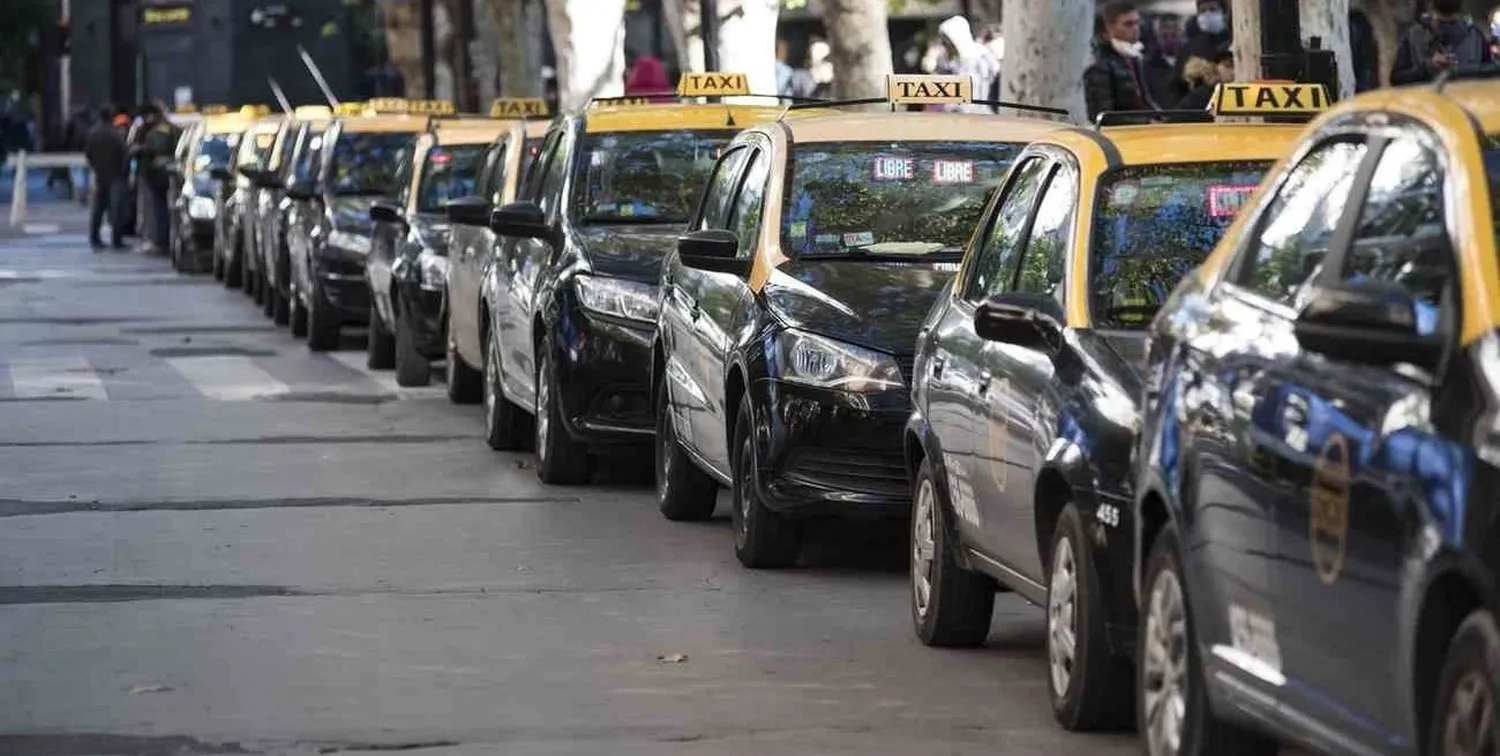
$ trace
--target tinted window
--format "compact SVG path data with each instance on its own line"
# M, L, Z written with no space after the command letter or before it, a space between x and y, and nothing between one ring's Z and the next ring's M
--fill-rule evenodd
M539 204L544 211L552 211L560 202L568 168L571 163L574 153L569 148L569 138L565 135L558 140L558 145L542 177L542 184L540 188Z
M335 142L329 166L328 189L337 194L358 194L387 195L396 193L395 176L396 167L402 156L410 151L416 135L407 133L355 133L345 130Z
M1037 195L1048 161L1034 156L1018 167L1014 178L1008 185L995 217L979 247L970 284L966 296L971 299L986 298L1007 290L1013 281L1020 258L1020 239Z
M741 170L751 151L745 147L738 147L725 154L715 168L704 192L700 228L707 229L727 228L730 205L742 174Z
M1064 277L1067 252L1073 237L1072 222L1078 198L1077 175L1070 169L1055 171L1038 204L1033 226L1027 241L1018 283L1017 291L1056 295Z
M532 164L540 153L542 145L543 138L537 137L524 139L523 146L524 151L521 157L520 176L524 177Z
M688 222L722 147L734 135L726 130L705 132L691 131L602 133L584 135L573 201L582 222Z
M738 257L742 259L748 259L758 242L763 214L763 204L769 172L770 160L764 152L756 151L747 170L735 205L730 225L739 238Z
M316 179L324 137L321 131L311 131L307 136L294 168L294 177L301 182Z
M1452 247L1445 227L1442 185L1444 174L1435 154L1411 139L1398 139L1387 144L1373 173L1352 240L1352 246L1342 274L1346 280L1378 280L1398 284L1410 291L1417 303L1418 326L1421 333L1436 333L1444 291L1453 276Z
M1269 169L1268 162L1223 162L1137 166L1114 170L1101 181L1093 223L1089 289L1093 323L1100 328L1143 328L1183 277L1205 260Z
M1244 253L1245 257L1236 279L1238 283L1274 301L1290 303L1295 292L1313 273L1326 252L1332 235L1340 220L1352 186L1354 175L1367 149L1363 143L1343 141L1325 144L1309 154L1288 174L1276 197L1268 207Z
M238 165L242 167L264 168L275 144L275 132L247 132L241 144Z
M213 168L220 167L227 167L234 147L238 142L238 135L232 134L207 134L199 146L196 155L194 169L197 173L206 174Z
M892 143L867 142L812 144L796 147L791 152L781 231L783 250L794 256L919 255L943 251L958 254L979 218L990 188L1000 182L1018 146L998 143L920 142Z
M434 148L428 152L422 175L419 180L417 208L419 212L440 212L449 201L474 194L478 175L486 150L485 145L463 145L444 148Z

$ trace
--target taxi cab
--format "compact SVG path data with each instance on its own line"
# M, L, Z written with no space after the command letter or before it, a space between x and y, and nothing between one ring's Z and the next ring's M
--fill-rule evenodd
M370 332L367 340L368 366L373 369L395 369L398 386L421 386L430 383L431 360L445 354L444 311L449 266L450 224L445 208L451 200L472 195L489 145L510 128L504 121L467 118L434 118L430 131L418 138L409 157L404 158L396 174L401 188L391 202L377 202L370 210L376 226L366 273L371 293Z
M227 170L231 158L248 123L246 115L240 111L232 112L207 105L203 110L204 117L191 127L184 139L185 146L180 164L180 188L171 207L172 231L172 259L175 268L182 271L199 271L209 266L213 248L218 207L220 185L214 178L215 170Z
M526 174L550 126L546 102L538 98L499 98L491 104L490 114L504 129L485 149L472 194L449 201L445 208L450 223L443 326L447 392L453 403L479 403L483 398L483 373L475 365L483 365L484 355L479 327L488 309L481 296L482 283L497 250L497 238L488 225L492 210L515 201L522 176Z
M658 500L663 516L680 521L710 517L720 484L731 487L735 555L747 567L787 567L799 556L803 521L811 517L904 517L910 498L901 452L902 431L909 413L911 362L919 324L960 262L961 250L991 191L1026 144L1062 126L1044 118L932 112L822 113L750 127L731 143L712 174L699 208L661 274L661 308L652 352ZM975 102L967 77L889 77L886 100L893 105ZM952 92L928 98L914 92Z
M294 200L313 203L318 210L297 215L297 226L288 229L289 285L293 325L305 319L306 344L315 352L337 348L344 323L366 324L371 306L364 265L371 249L370 207L380 199L392 197L399 188L395 173L402 155L408 154L418 136L426 131L433 112L451 112L450 102L378 98L368 101L358 115L337 115L323 134L319 168L316 175L287 192Z
M262 171L268 164L282 116L271 114L269 108L263 105L251 105L240 109L249 122L240 139L227 170L210 172L225 188L216 217L213 273L230 288L240 288L246 285L245 274L253 229L253 183L245 171Z
M492 212L490 227L500 238L482 293L486 319L479 327L485 349L487 442L497 450L535 443L538 477L549 484L586 482L596 454L627 455L647 452L655 423L649 398L650 352L656 319L657 283L663 258L674 246L720 150L741 128L775 119L780 107L709 102L673 102L597 100L581 112L562 116L552 125L515 201ZM749 96L747 78L742 73L684 73L677 91L682 98Z
M1130 577L1134 558L1129 461L1139 417L1140 361L1149 320L1181 278L1204 261L1273 163L1293 147L1300 125L1216 122L1212 114L1198 111L1157 113L1154 125L1107 125L1137 120L1133 113L1105 113L1094 128L1071 128L1044 135L1024 150L971 237L962 268L920 327L904 451L912 485L911 613L918 638L932 646L979 645L988 636L995 590L1011 590L1046 610L1050 698L1055 717L1067 729L1114 727L1129 723L1136 612ZM1260 115L1229 103L1216 112L1220 118ZM1327 101L1319 85L1304 85L1301 96Z
M1324 752L1447 756L1493 752L1500 741L1500 634L1496 627L1500 546L1495 494L1500 475L1500 278L1494 209L1500 166L1500 83L1441 79L1433 85L1379 90L1341 104L1316 121L1275 169L1206 263L1173 293L1150 329L1143 381L1147 405L1135 458L1136 573L1140 605L1139 721L1148 754L1217 754L1229 742L1242 754L1274 754L1282 741Z
M333 110L325 105L297 106L288 118L284 119L272 149L273 161L267 168L254 176L253 181L260 191L256 211L257 226L255 251L256 295L266 315L272 317L277 324L284 325L290 320L289 256L287 245L287 221L292 200L286 193L286 187L298 165L304 165L314 139L318 141L333 117Z

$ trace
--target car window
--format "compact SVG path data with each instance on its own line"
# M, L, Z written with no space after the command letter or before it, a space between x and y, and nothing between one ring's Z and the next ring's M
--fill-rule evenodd
M476 181L485 149L485 145L456 145L448 147L435 147L428 152L418 183L417 211L425 213L441 213L449 201L474 194Z
M1302 284L1308 280L1321 262L1341 218L1352 188L1353 178L1368 148L1363 142L1340 140L1326 143L1308 154L1287 176L1244 250L1234 282L1276 302L1289 305Z
M748 259L758 243L763 215L763 204L769 172L769 158L764 151L756 150L750 158L729 225L736 232L739 242L737 258Z
M320 156L324 138L322 132L311 129L305 139L292 173L297 181L308 181L315 180L317 176L317 168L320 163Z
M338 195L391 195L397 191L395 170L400 158L409 156L417 136L411 133L373 132L360 133L343 130L332 144L326 180L331 191Z
M706 186L701 207L699 229L720 229L728 227L728 216L741 172L750 151L748 147L736 147L725 154L718 162Z
M1060 295L1059 285L1063 280L1067 253L1072 237L1072 222L1078 197L1077 176L1070 168L1061 168L1054 172L1039 201L1033 227L1026 243L1016 291Z
M1007 186L992 223L980 245L972 276L964 297L971 300L992 296L1006 290L1013 280L1020 260L1020 239L1040 188L1044 172L1051 162L1041 157L1031 157L1015 169L1014 176Z
M1418 329L1422 334L1436 334L1444 293L1453 275L1452 246L1444 221L1443 183L1444 172L1435 154L1412 138L1399 138L1387 144L1376 164L1351 242L1350 252L1339 275L1348 281L1375 280L1398 284L1410 291L1417 304Z
M485 155L485 163L476 188L476 195L485 198L493 205L499 204L507 175L506 166L509 138L503 136L498 142L490 146Z
M582 223L669 223L686 224L721 151L734 134L727 129L702 131L682 130L651 132L610 132L587 134L580 139L577 179L572 190L574 207Z
M393 175L393 181L396 188L395 195L399 205L404 206L409 198L413 166L412 153L409 149L399 157Z
M555 157L561 136L561 131L553 131L547 138L538 156L524 173L522 186L518 198L533 202L537 202L543 178L550 163Z
M560 137L553 156L543 176L538 203L544 212L548 213L548 218L555 218L554 212L560 205L568 167L572 160L573 151L568 138L565 134Z

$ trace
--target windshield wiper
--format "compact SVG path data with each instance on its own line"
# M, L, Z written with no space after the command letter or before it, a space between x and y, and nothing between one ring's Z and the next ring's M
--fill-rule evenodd
M359 188L355 189L345 189L335 190L335 196L346 197L377 197L386 195L388 193L384 190L369 188Z
M589 215L582 218L580 222L586 224L617 224L621 225L634 224L669 225L685 225L687 220L682 218L647 216L623 216L601 215Z

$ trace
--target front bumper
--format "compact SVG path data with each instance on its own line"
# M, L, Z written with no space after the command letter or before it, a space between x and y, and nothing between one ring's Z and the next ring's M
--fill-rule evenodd
M552 327L558 351L553 357L558 373L555 385L567 432L575 440L594 446L643 446L650 443L656 425L650 402L651 345L654 334L653 325L565 308L563 317Z
M397 283L399 317L414 334L417 351L430 359L437 359L446 353L444 297L443 292L428 290L413 282L402 281Z
M910 413L909 393L903 390L864 394L816 388L764 377L754 382L751 392L757 464L756 481L761 500L772 510L802 516L900 518L909 516L911 493L902 447L902 435Z
M339 310L344 321L352 323L367 323L371 301L363 261L325 248L324 252L315 258L313 274L316 279L312 296L321 295L327 303Z
M197 261L208 262L215 248L216 230L215 219L199 219L189 218L182 227L186 233L183 240L184 244L184 250Z

